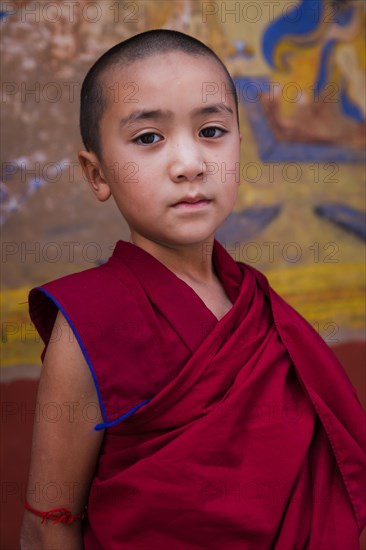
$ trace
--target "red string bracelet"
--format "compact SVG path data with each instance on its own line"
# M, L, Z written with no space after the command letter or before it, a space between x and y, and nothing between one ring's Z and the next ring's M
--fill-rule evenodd
M85 511L77 515L72 515L68 509L64 508L55 508L44 512L34 509L26 500L25 504L25 508L29 511L42 518L41 525L47 520L53 520L53 524L61 523L70 524L77 520L83 520L85 516Z

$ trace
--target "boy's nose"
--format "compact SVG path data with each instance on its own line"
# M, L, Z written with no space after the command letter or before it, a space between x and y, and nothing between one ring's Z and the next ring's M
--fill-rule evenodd
M174 147L169 166L170 176L172 180L178 183L184 181L193 181L198 179L201 180L206 172L206 165L198 147L190 144L185 143Z

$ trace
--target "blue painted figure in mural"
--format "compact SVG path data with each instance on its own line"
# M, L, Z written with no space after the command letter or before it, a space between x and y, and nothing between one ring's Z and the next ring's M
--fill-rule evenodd
M366 94L364 74L365 70L365 37L364 33L365 7L364 2L337 2L329 0L302 0L297 4L281 10L281 14L265 28L262 38L262 51L271 71L269 75L250 79L245 77L237 78L237 85L245 89L251 86L258 87L260 100L253 103L244 93L242 97L256 136L262 160L277 160L365 162L365 146Z

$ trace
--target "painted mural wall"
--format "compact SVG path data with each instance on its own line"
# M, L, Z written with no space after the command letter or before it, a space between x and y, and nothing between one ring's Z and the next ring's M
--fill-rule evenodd
M240 194L234 211L216 235L237 260L244 261L265 272L276 289L305 316L329 344L363 338L364 324L364 252L365 50L365 4L360 1L303 0L270 2L248 1L99 1L79 0L75 2L5 2L1 12L2 42L2 91L3 107L1 177L1 210L3 287L2 291L4 356L3 368L21 367L29 372L38 366L41 345L27 317L27 289L50 279L103 262L110 254L116 240L128 238L128 230L113 205L97 203L88 191L75 156L80 145L78 126L79 93L83 77L95 59L109 47L143 30L161 27L185 31L210 45L226 63L235 80L240 102L242 141Z

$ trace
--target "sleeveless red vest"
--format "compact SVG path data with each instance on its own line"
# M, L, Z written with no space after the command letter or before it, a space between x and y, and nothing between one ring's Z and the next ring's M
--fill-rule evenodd
M89 497L87 518L84 528L85 549L214 549L310 549L354 550L359 547L357 538L366 520L366 507L363 486L365 467L365 418L354 391L337 360L311 326L270 288L264 276L254 269L234 261L215 240L213 255L215 268L233 302L233 307L219 322L191 289L148 253L128 243L119 242L111 259L105 265L54 281L30 292L30 315L47 345L58 308L63 311L79 342L94 379L104 420L96 429L105 429L105 437ZM165 337L171 346L164 347Z

